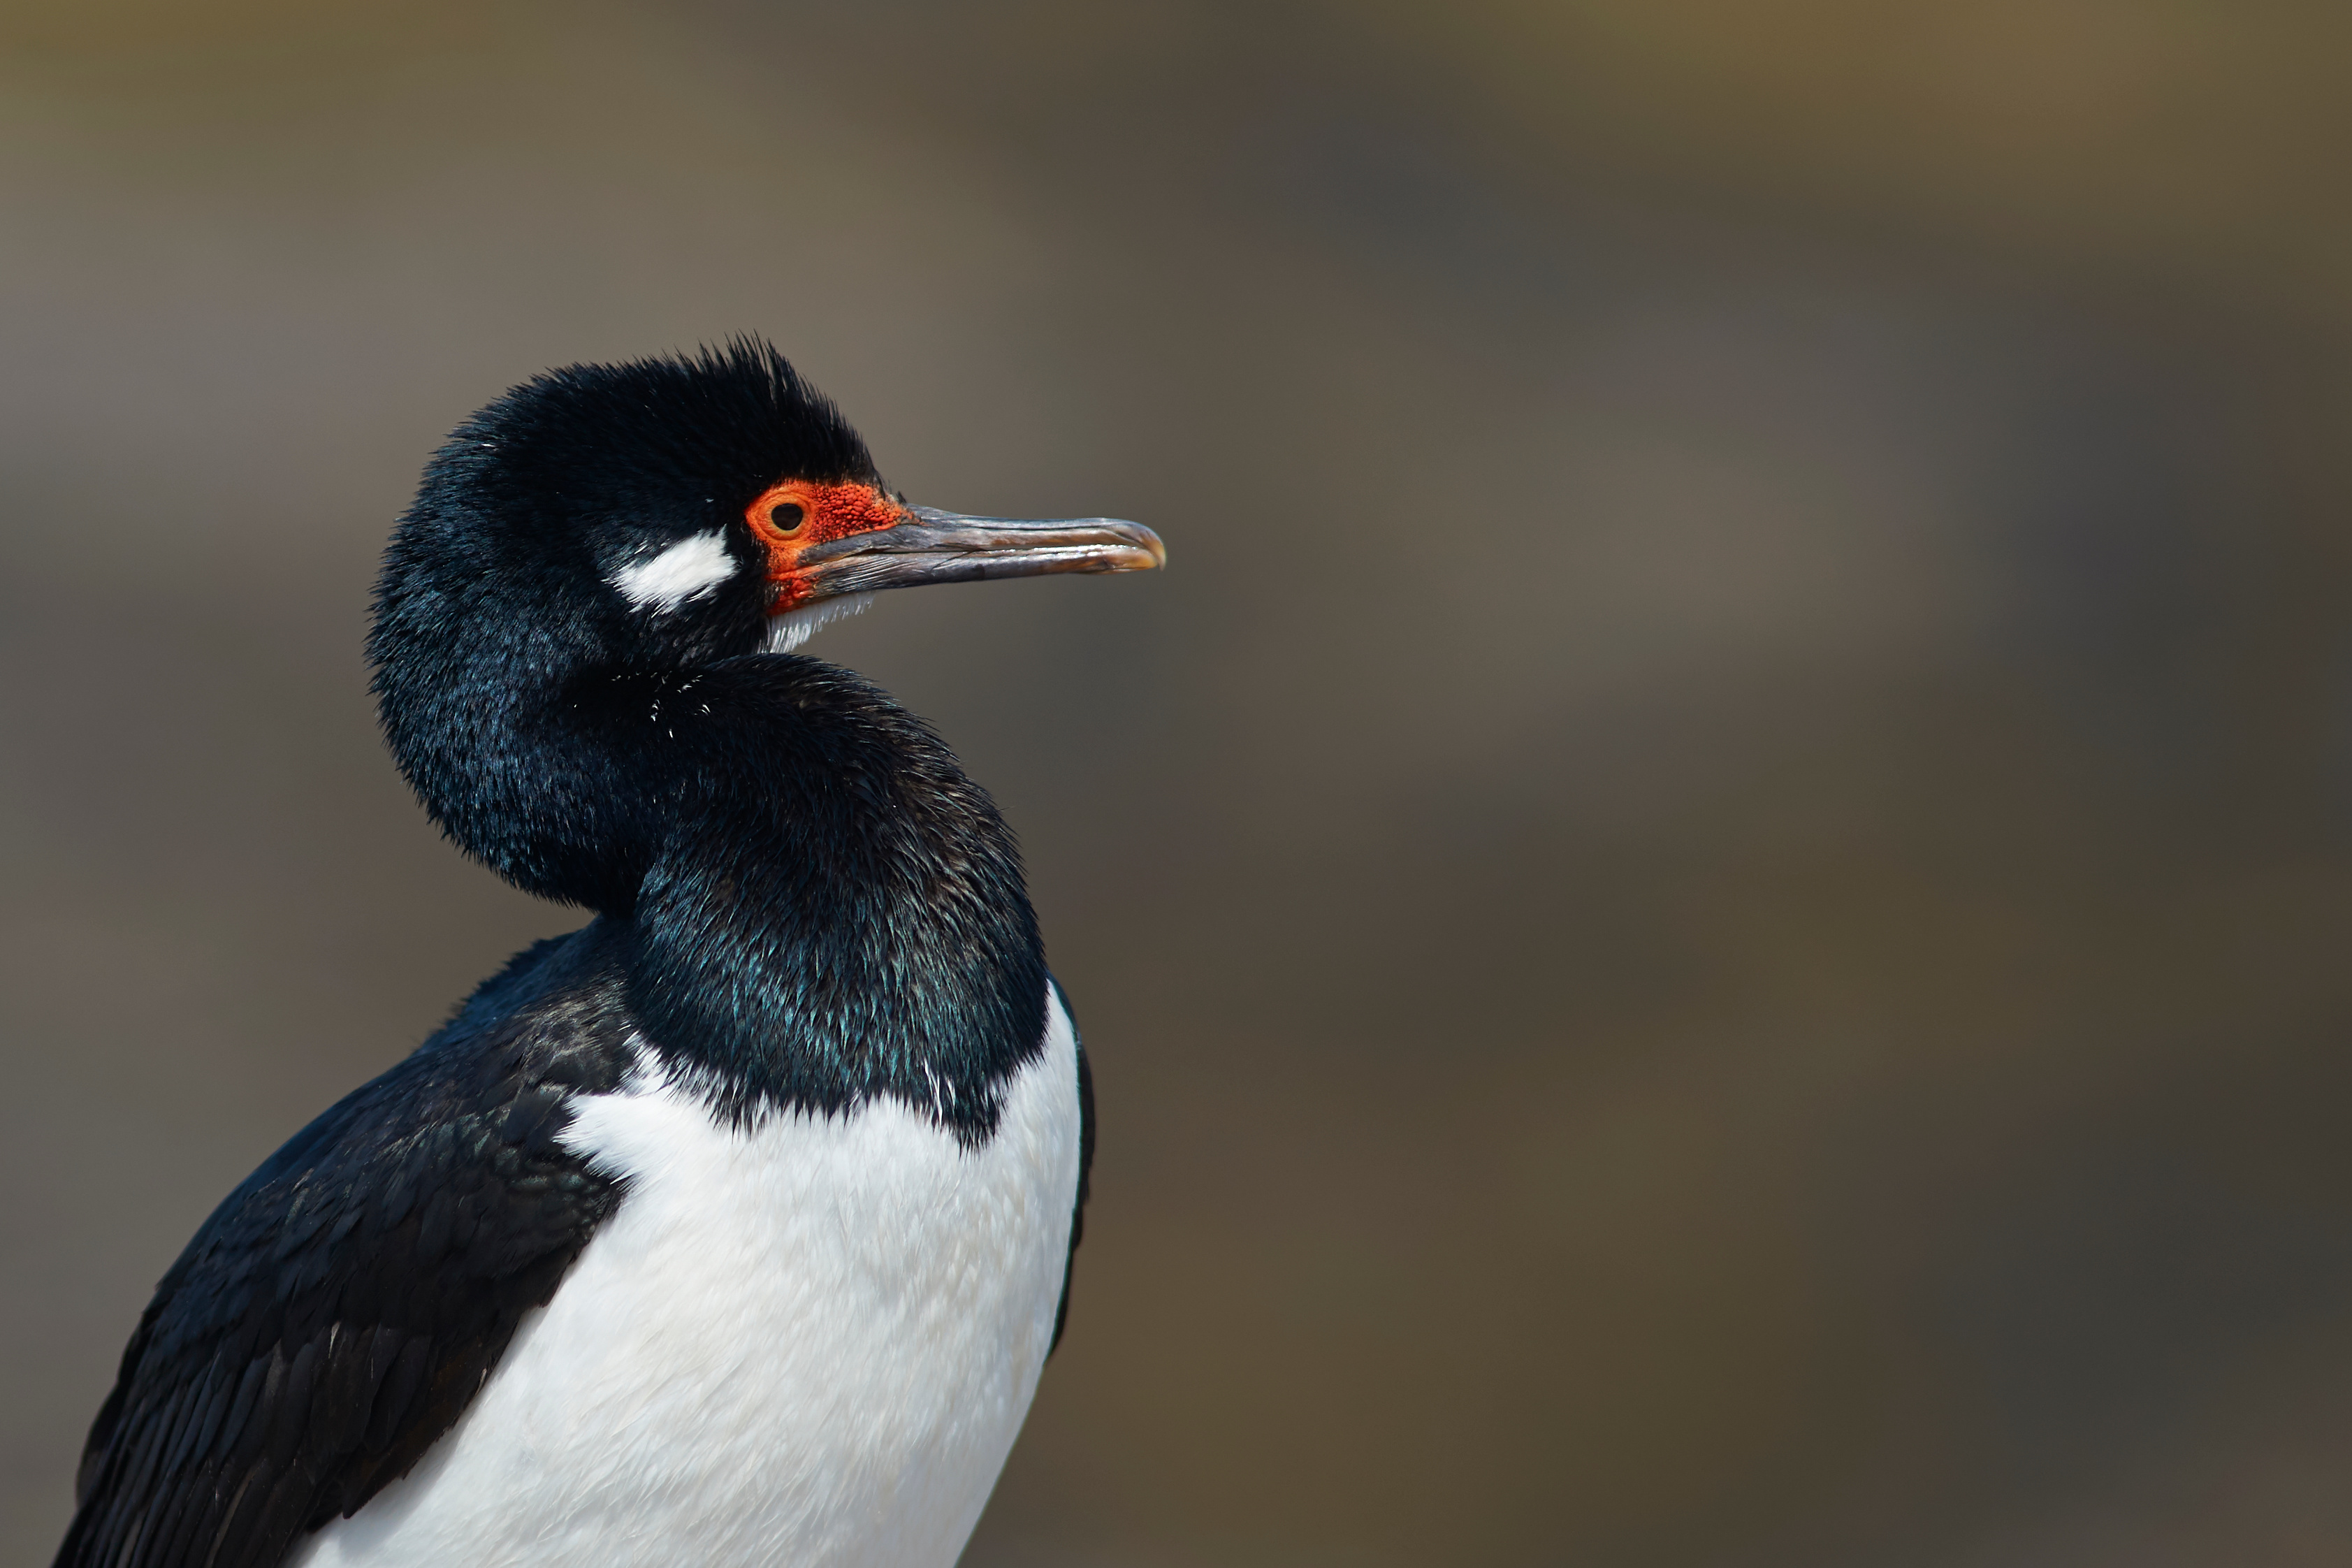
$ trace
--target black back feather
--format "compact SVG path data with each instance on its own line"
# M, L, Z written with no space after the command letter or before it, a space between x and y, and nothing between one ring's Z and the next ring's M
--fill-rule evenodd
M559 1143L573 1094L614 1089L624 1068L621 982L611 930L599 925L523 952L418 1051L315 1120L241 1184L212 1215L161 1283L124 1354L119 1383L94 1423L78 1479L79 1511L56 1562L59 1568L275 1568L299 1536L355 1509L409 1469L455 1422L498 1363L524 1312L543 1304L621 1192Z

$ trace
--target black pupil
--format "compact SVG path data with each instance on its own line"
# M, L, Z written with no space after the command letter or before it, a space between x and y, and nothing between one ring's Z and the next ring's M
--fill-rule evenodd
M790 532L799 528L804 521L804 509L800 503L789 501L776 505L771 511L771 521L780 531Z

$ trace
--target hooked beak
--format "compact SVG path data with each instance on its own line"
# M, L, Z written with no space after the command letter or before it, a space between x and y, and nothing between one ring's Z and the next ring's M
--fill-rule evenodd
M1105 573L1150 570L1165 564L1167 551L1150 528L1116 519L1017 520L970 516L913 506L906 510L906 521L803 547L793 564L807 601L899 587L1065 573Z

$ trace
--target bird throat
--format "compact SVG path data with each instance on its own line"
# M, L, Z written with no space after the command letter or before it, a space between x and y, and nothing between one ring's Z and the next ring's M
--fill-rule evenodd
M841 1115L878 1096L899 1100L974 1144L993 1133L1006 1084L1041 1047L1047 1009L1044 959L1013 839L988 797L931 732L859 677L809 658L761 656L718 666L706 682L718 731L683 770L671 827L627 914L626 997L646 1041L724 1117L745 1123L776 1112Z

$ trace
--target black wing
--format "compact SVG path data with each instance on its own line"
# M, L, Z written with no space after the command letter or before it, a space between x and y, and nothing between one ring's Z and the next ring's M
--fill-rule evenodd
M1094 1096L1090 1068L1066 995L1057 982L1049 976L1047 980L1071 1023L1076 1050L1081 1115L1081 1163L1069 1241L1069 1253L1048 1354L1057 1348L1065 1329L1069 1310L1071 1282L1075 1268L1075 1255L1082 1238L1085 1211L1089 1197L1090 1173L1097 1136Z
M307 1126L220 1205L163 1279L125 1352L118 1384L95 1421L79 1472L77 1510L57 1568L277 1568L301 1535L359 1506L409 1469L455 1422L494 1368L523 1314L545 1301L621 1193L558 1143L572 1095L612 1089L625 1069L627 1021L599 924L521 954L418 1051Z

